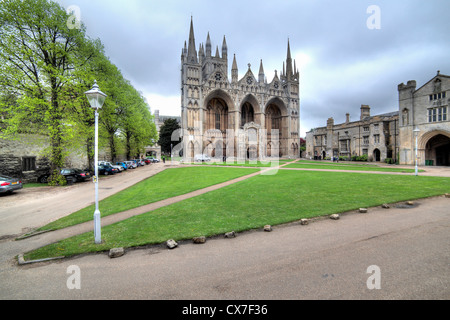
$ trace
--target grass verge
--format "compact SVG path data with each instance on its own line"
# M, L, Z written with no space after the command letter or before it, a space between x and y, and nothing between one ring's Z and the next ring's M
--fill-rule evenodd
M348 164L326 163L320 163L302 162L300 161L295 163L285 166L285 168L313 169L321 170L338 170L361 171L386 172L392 172L411 173L415 172L415 169L401 168L395 168L381 167L376 165L362 164ZM424 172L424 170L419 170L419 172Z
M210 166L221 166L244 167L255 167L266 168L285 164L289 162L295 161L295 159L281 159L274 161L270 162L269 160L267 161L251 161L247 160L243 161L236 161L230 162L232 161L224 162L208 162L200 163L198 162L188 163L189 165Z
M199 167L185 167L179 168L168 169L110 197L99 202L99 205L102 217L122 212L162 200L184 194L207 187L224 182L250 174L254 173L258 169L243 169ZM37 231L56 230L93 220L95 208L94 204L63 218L53 222L37 230Z
M280 170L275 176L257 176L212 192L110 225L102 229L102 245L95 245L93 232L82 234L36 250L25 255L25 259L38 259L62 256L70 256L85 253L108 250L115 247L133 247L161 243L169 239L184 240L200 235L209 236L220 234L233 230L239 232L262 227L266 224L275 225L318 216L349 211L364 207L371 207L383 204L441 195L450 191L450 178L367 174L363 173L315 172Z

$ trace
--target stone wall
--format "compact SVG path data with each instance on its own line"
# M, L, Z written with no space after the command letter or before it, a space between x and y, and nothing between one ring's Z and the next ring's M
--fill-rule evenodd
M17 140L4 140L0 139L0 173L20 179L25 182L36 182L38 176L49 170L49 164L47 158L43 155L43 151L48 147L45 137L37 135L20 135ZM29 170L30 168L24 168L24 158L35 158L33 161L33 170Z

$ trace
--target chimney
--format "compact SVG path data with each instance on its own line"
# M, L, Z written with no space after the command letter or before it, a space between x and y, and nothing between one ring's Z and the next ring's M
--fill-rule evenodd
M364 120L366 118L370 117L370 106L366 105L361 105L361 116L360 120Z
M347 125L350 121L350 114L348 113L346 113L346 123Z
M327 128L328 130L332 130L334 125L334 120L332 117L328 119L327 122Z

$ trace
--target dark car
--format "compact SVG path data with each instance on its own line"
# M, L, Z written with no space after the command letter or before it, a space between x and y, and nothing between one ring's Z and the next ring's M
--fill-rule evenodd
M90 178L90 176L89 172L78 169L72 169L64 168L66 169L61 169L61 173L65 178L68 184L70 184L74 183L78 181L84 181ZM38 178L38 182L43 183L48 183L48 178L49 180L50 174L48 173L43 175L42 175Z
M77 180L79 182L83 182L89 180L92 176L91 172L89 170L73 169L75 171Z
M10 194L15 191L23 188L23 186L22 182L18 179L3 175L0 175L0 194Z
M115 168L110 166L104 165L99 165L98 167L99 175L113 175L118 172L118 169Z

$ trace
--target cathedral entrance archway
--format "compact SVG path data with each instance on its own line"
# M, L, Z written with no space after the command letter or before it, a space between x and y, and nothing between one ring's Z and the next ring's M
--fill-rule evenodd
M373 154L373 158L375 162L380 162L381 160L381 153L379 149L374 149Z
M289 136L288 129L288 120L287 122L288 115L286 106L282 100L278 98L274 98L267 103L265 110L265 125L267 132L267 140L270 141L278 140L279 152L280 157L289 156L293 151L290 144L288 143L287 138ZM276 130L278 131L278 135L274 135ZM273 152L271 156L274 156Z

